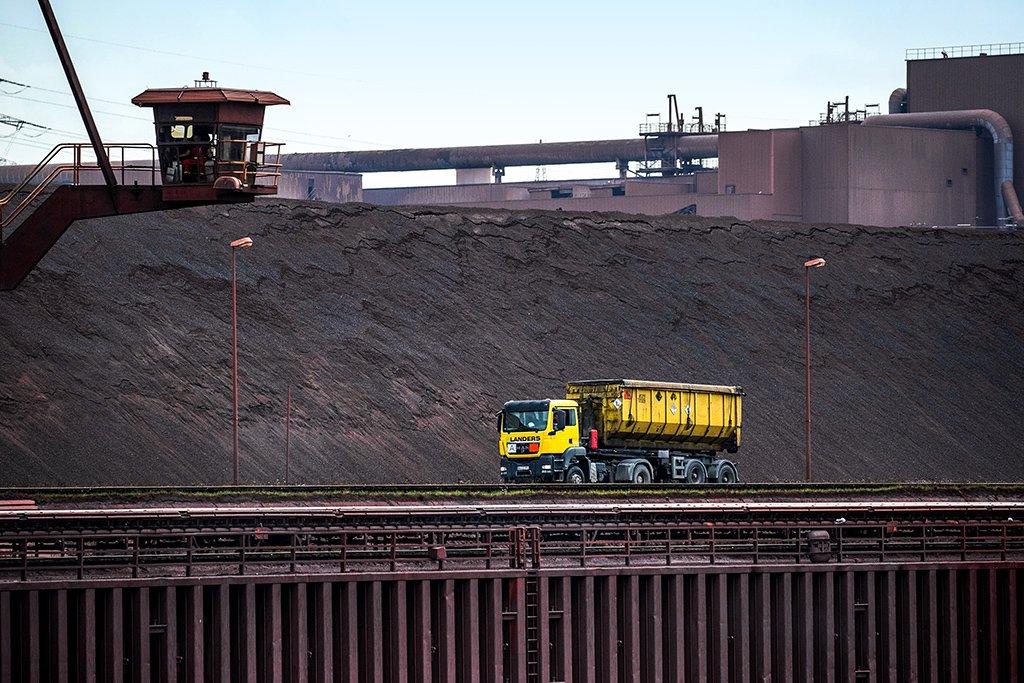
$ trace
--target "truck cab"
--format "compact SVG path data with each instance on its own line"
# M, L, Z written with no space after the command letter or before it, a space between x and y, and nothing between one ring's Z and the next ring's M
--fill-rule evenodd
M527 401L508 401L498 414L499 448L501 459L500 473L503 482L542 481L563 481L566 464L573 456L585 454L580 441L580 411L577 401L562 399L548 399Z

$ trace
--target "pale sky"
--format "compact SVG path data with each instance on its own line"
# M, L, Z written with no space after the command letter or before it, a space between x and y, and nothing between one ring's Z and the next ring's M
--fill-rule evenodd
M632 138L649 113L659 112L667 122L667 94L673 93L688 120L701 105L707 122L724 112L728 130L793 127L816 120L828 103L849 96L853 110L877 103L885 114L890 91L906 85L906 49L1024 42L1021 0L875 2L842 3L651 0L627 3L519 0L513 3L469 2L200 2L148 3L137 0L51 1L104 142L153 141L151 110L134 107L129 100L147 88L190 85L206 70L221 86L274 91L292 103L267 110L264 139L285 142L284 152L341 151ZM88 139L35 0L4 0L0 25L0 119L20 119L52 130L0 124L0 159L34 165L57 143ZM508 180L532 180L532 169L509 170ZM587 175L615 176L613 164Z

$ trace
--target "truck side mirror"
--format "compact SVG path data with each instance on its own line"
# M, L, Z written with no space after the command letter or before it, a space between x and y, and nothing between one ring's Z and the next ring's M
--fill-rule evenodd
M503 413L499 411L496 415L496 421L497 431L500 433L502 429L502 417Z
M560 410L556 410L553 415L553 433L555 432L562 431L565 427L565 415L564 411Z

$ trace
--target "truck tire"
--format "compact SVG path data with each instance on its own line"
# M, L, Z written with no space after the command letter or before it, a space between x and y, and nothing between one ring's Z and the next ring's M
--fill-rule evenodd
M587 479L583 471L579 466L573 465L566 472L565 479L565 483L576 485L586 483Z
M735 467L730 463L726 462L719 467L717 481L720 484L724 484L729 485L738 483L738 475Z
M644 463L639 463L634 466L632 481L633 483L643 485L652 483L653 479L653 475L648 465Z
M707 470L703 463L697 460L689 460L685 467L684 474L686 483L693 484L702 484L706 482L707 478Z

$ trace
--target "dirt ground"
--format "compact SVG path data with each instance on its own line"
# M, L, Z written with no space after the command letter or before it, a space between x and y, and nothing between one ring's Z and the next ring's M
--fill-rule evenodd
M1024 233L973 229L886 229L849 226L800 226L685 216L654 218L612 214L334 205L273 199L246 206L207 207L79 222L16 291L0 293L0 485L220 484L232 477L231 326L230 240L251 234L255 247L238 253L238 333L241 478L244 483L276 483L284 480L286 388L291 390L291 483L489 482L498 476L494 414L507 399L559 397L567 379L626 378L742 385L746 391L740 473L746 481L802 480L805 454L804 260L822 255L829 265L811 272L814 473L820 481L895 480L1016 481L1024 480L1024 388Z

